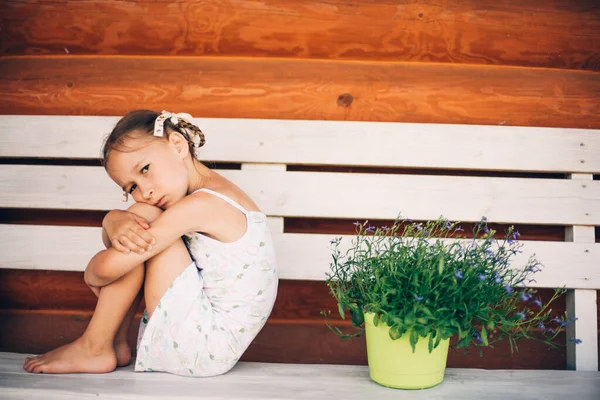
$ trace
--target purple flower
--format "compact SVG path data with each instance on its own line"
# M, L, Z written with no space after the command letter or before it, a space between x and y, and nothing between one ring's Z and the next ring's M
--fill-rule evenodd
M544 324L542 323L544 322L540 322L538 326L541 330L545 330L546 328Z
M358 226L359 226L362 224L358 221L357 221L353 223L353 225Z
M375 227L373 226L369 226L366 230L367 233L373 233L375 231Z
M482 273L478 275L478 278L483 281L485 281L487 277L486 276L486 275Z
M555 334L556 332L554 329L550 328L549 329L548 327L547 332L551 334Z
M472 336L480 343L483 342L483 341L479 333L478 332L474 332Z
M557 317L555 317L552 321L557 323L562 329L562 327L566 327L568 326L568 322Z
M511 286L510 285L506 285L505 288L506 292L510 294L510 292L511 294L513 290Z
M389 231L390 228L386 226L382 226L381 229L385 231Z
M521 299L524 301L528 301L531 297L532 296L527 293L523 292L521 295Z
M517 315L522 319L524 320L526 316L525 315L523 312L519 312L515 314Z
M541 308L542 306L542 302L538 299L536 299L532 302L535 304L539 307Z
M421 296L414 295L414 298L418 301L422 301L423 299L423 297Z
M507 240L509 244L511 244L515 243L517 239L521 236L519 232L517 231L515 231L509 236Z
M405 222L410 223L414 222L413 221L412 219L408 218L407 219L406 217Z
M460 227L456 228L457 233L458 232L463 231L465 230L461 227Z
M577 339L577 338L572 337L569 339L571 342L575 342L573 343L578 344L582 343L582 340L581 339Z
M461 271L457 271L454 275L459 279L463 279L463 275Z

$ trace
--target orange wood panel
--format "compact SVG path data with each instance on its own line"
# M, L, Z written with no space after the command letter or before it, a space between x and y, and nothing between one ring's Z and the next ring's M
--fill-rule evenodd
M42 310L56 310L93 311L96 304L96 298L84 283L82 272L33 270L0 269L0 309ZM278 295L271 315L271 319L294 321L324 321L320 314L321 310L332 310L331 318L339 320L336 303L333 297L329 294L329 290L323 281L291 280L282 279L279 284ZM552 307L555 316L561 316L565 309L565 297L561 296ZM539 289L538 293L542 302L546 303L553 293L553 289ZM141 305L140 311L144 310Z
M249 2L242 0L225 0L160 2L142 1L93 1L39 0L35 1L3 1L0 7L3 25L1 54L19 55L28 54L209 55L346 59L485 64L597 70L600 66L598 47L600 40L600 6L594 0L551 1L505 0L427 0L405 1L380 0L332 2L328 1L260 0Z
M363 365L367 363L364 337L349 339L342 339L333 334L321 321L291 321L270 319L242 357L243 361L298 363L352 364ZM17 311L0 310L0 351L39 354L73 341L83 333L91 316L91 312ZM566 356L564 348L556 350L535 341L518 341L519 353L511 355L507 340L496 343L495 348L483 348L483 357L479 357L478 350L470 348L467 354L464 349L450 349L447 367L485 368L491 369L566 369ZM136 338L140 315L138 315L128 336L130 346L135 349ZM562 334L557 338L557 343L564 343L566 335Z
M120 115L133 108L145 107L158 110L185 111L197 117L300 119L422 122L590 128L600 128L600 73L594 72L507 67L413 63L398 63L230 58L165 57L8 57L0 58L0 93L0 109L5 114Z

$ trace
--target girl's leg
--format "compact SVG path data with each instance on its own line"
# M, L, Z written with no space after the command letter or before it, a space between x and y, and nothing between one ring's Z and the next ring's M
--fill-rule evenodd
M26 360L24 368L30 372L60 373L75 372L111 372L118 362L113 343L119 350L119 344L126 343L127 332L140 300L140 288L146 275L144 286L146 306L149 316L153 313L160 299L177 276L191 264L192 260L181 238L162 252L146 262L146 272L143 264L112 284L100 289L97 306L91 321L83 336L72 343L40 356ZM163 210L144 204L136 204L129 209L151 222L156 219Z
M83 335L73 342L38 357L27 359L24 365L24 369L30 372L41 373L61 373L78 372L101 373L109 372L115 369L117 361L114 345L116 335L126 315L139 292L144 278L144 265L140 265L126 275L109 285L100 289L98 297L98 302L91 320Z
M131 360L131 349L128 342L128 333L137 310L141 302L143 293L143 289L138 293L120 326L114 341L114 346L116 354L118 367L122 367L128 365Z

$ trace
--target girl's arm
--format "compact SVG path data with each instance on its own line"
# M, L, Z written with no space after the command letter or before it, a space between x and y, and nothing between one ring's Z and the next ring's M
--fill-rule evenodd
M91 286L100 287L106 286L128 273L137 266L151 258L165 249L188 232L197 231L207 231L205 221L211 222L209 208L202 200L202 196L193 195L185 197L162 213L151 225L148 231L156 240L151 250L138 254L134 252L128 253L123 253L111 248L99 252L92 258L87 267L84 276L85 282Z

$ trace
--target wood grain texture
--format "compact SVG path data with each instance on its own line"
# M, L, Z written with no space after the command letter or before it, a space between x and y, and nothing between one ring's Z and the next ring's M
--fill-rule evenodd
M287 363L344 364L367 365L364 336L345 340L338 337L321 321L283 320L270 319L242 357L242 361L253 361ZM17 310L0 310L0 351L39 354L75 340L83 333L91 317L91 311L82 312L66 311L61 312L42 310L29 311ZM566 357L563 349L552 349L538 342L530 340L517 342L520 351L511 356L508 341L501 341L492 348L483 349L484 354L481 358L476 348L471 348L467 354L464 349L454 349L449 352L448 367L500 369L566 369ZM138 314L129 333L128 340L134 350L141 315ZM564 333L557 336L557 343L565 343Z
M590 0L550 1L505 0L479 0L472 2L456 0L401 1L383 0L333 2L327 1L261 0L250 2L241 0L177 1L90 1L41 0L37 1L4 1L0 7L3 23L1 54L10 55L34 54L173 55L203 55L345 59L483 64L599 70L600 62L598 44L600 40L600 8L598 2Z
M0 103L3 114L86 115L121 115L130 109L142 107L159 110L186 111L197 117L252 118L450 123L587 128L600 129L600 73L595 72L485 66L433 64L233 58L165 57L49 57L0 57L0 90L3 94Z
M96 298L83 281L83 273L71 271L52 271L0 269L0 309L31 310L60 310L93 311L96 304ZM320 314L322 310L337 310L335 299L329 294L329 290L324 281L293 280L281 279L279 285L277 299L271 314L272 319L291 321L324 321ZM563 316L565 309L565 299L562 295L552 307L554 316ZM546 303L553 294L553 289L538 289L538 293L542 302ZM331 318L337 320L341 319L337 313L333 311ZM143 311L142 305L139 311Z
M499 400L514 398L526 400L573 398L579 400L596 400L600 389L600 375L595 371L526 371L467 369L446 368L442 384L426 390L395 390L380 386L369 379L369 369L365 366L315 365L286 365L267 363L239 362L228 374L208 379L185 379L181 377L162 373L133 373L133 366L118 369L110 374L79 374L56 376L49 376L42 374L30 374L21 369L25 354L0 353L0 384L4 400L41 399L47 400L80 399L119 400L174 399L311 400L327 399L362 400L367 399L390 400L421 400L428 399L451 400L457 399L472 400L486 399Z

